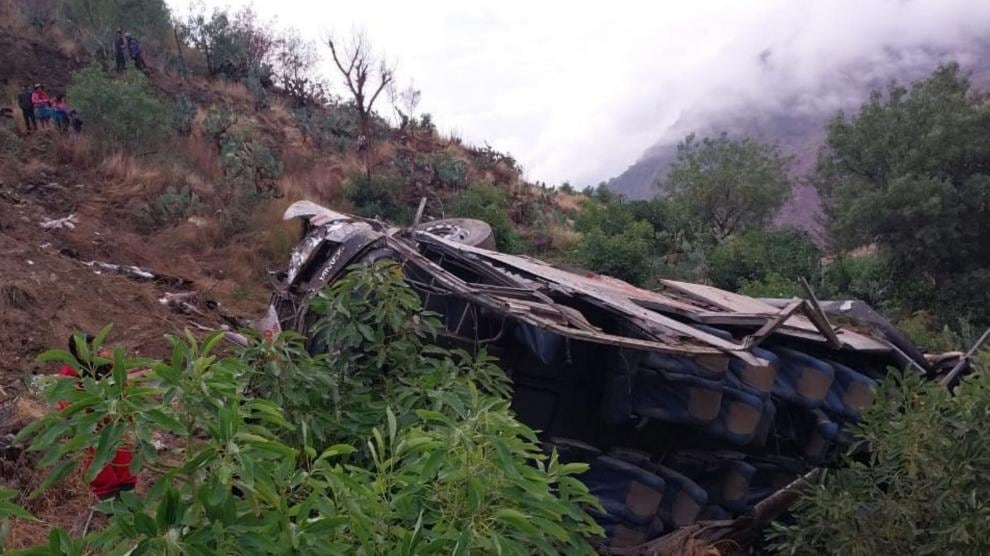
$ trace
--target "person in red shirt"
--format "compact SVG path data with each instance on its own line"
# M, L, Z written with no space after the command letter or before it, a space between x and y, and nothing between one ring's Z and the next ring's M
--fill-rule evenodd
M42 128L46 128L51 117L50 104L50 97L41 83L35 84L31 99L34 107L35 116L39 121Z
M134 489L137 483L137 476L131 473L130 466L133 460L133 453L130 449L122 447L117 450L113 459L101 470L90 484L91 490L99 499L103 500L115 497L122 491ZM93 372L93 378L100 380L109 375L112 370L111 364L97 366ZM71 366L67 364L60 370L59 375L76 379L80 378L79 372ZM84 469L88 470L95 456L94 448L88 448ZM71 335L69 341L69 351L79 360L79 356L74 339ZM58 409L63 409L69 406L69 402L61 401L58 405ZM86 339L87 344L92 344L93 336L87 334ZM100 356L109 359L109 354L101 351ZM90 373L89 368L83 372Z

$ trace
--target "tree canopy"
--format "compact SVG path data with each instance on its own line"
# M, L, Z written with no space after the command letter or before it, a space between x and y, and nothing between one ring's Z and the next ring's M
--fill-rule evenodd
M671 165L662 187L676 199L682 201L690 214L707 224L712 240L721 241L733 233L764 226L789 197L791 186L787 173L788 158L780 154L776 146L764 144L749 138L731 139L724 133L716 138L705 137L699 141L692 133L678 147L677 158Z
M990 109L984 94L972 92L969 80L955 63L939 67L929 78L907 87L894 85L884 94L876 90L857 115L838 114L828 127L827 146L818 163L816 181L825 203L832 236L841 250L874 243L885 252L898 275L904 277L900 295L911 309L934 305L956 314L973 313L967 307L986 306L990 299L987 294L990 278L990 217Z

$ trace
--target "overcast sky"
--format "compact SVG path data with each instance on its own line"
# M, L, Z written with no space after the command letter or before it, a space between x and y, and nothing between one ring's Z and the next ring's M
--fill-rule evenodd
M890 51L904 51L908 57L935 50L956 51L977 40L986 40L990 26L990 0L658 0L635 2L556 2L535 0L487 2L424 0L370 0L341 2L325 0L207 0L206 5L238 7L251 3L263 19L274 18L280 27L293 27L311 39L363 29L375 48L397 64L401 86L412 80L423 93L419 111L431 113L440 130L456 133L468 142L511 152L523 164L527 178L556 184L567 180L580 187L616 176L658 140L674 141L683 130L685 116L748 103L792 102L797 94L804 110L842 104L859 91L841 86L862 76L850 74L850 67L866 68L862 61L890 59ZM168 0L179 15L188 12L189 0ZM327 65L324 71L337 85L337 77Z

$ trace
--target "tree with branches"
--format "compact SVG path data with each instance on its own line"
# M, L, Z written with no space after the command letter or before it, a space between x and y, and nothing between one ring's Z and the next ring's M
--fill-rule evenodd
M389 87L389 93L392 100L393 108L399 117L400 123L400 130L405 130L411 122L415 123L415 112L421 99L421 90L415 88L414 84L411 81L406 88L400 91L395 89L393 85Z
M334 62L343 77L345 84L352 96L359 116L360 135L358 143L360 149L366 152L371 136L371 124L374 104L380 95L394 79L394 68L390 67L385 60L377 60L364 34L357 32L347 44L330 37L326 39Z

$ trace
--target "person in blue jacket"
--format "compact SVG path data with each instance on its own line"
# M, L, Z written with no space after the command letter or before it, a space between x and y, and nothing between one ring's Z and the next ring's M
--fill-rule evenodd
M134 62L136 69L143 72L147 67L143 59L142 51L140 41L129 33L125 33L125 38L129 54Z

